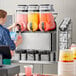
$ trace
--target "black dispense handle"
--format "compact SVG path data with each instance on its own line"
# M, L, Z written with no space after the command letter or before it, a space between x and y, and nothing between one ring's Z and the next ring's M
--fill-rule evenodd
M19 32L21 32L21 25L19 24L15 25L19 27Z

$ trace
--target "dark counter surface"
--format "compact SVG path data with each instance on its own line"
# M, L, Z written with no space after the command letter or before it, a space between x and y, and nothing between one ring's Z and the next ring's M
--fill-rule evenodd
M4 66L0 67L0 76L13 76L20 73L20 66L18 65L2 65Z

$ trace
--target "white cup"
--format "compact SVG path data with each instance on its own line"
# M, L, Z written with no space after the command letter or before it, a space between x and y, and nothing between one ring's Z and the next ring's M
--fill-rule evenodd
M74 76L74 62L58 62L58 76L62 75L65 76Z

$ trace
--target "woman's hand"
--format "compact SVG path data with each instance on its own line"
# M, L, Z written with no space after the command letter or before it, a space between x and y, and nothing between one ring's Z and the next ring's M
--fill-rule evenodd
M17 23L13 23L11 26L7 27L9 30L10 31L14 28L16 27Z
M23 40L22 41L22 37L21 34L19 34L16 41L16 47L21 44Z
M15 52L16 51L12 51L11 49L11 56L13 56Z
M13 28L15 28L17 24L18 23L14 23L10 26Z

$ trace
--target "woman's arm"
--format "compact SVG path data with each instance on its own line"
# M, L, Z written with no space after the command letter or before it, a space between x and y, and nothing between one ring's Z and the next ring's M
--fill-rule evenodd
M12 23L14 24L6 28L10 31L11 31L13 27L14 29L16 27L16 23Z

